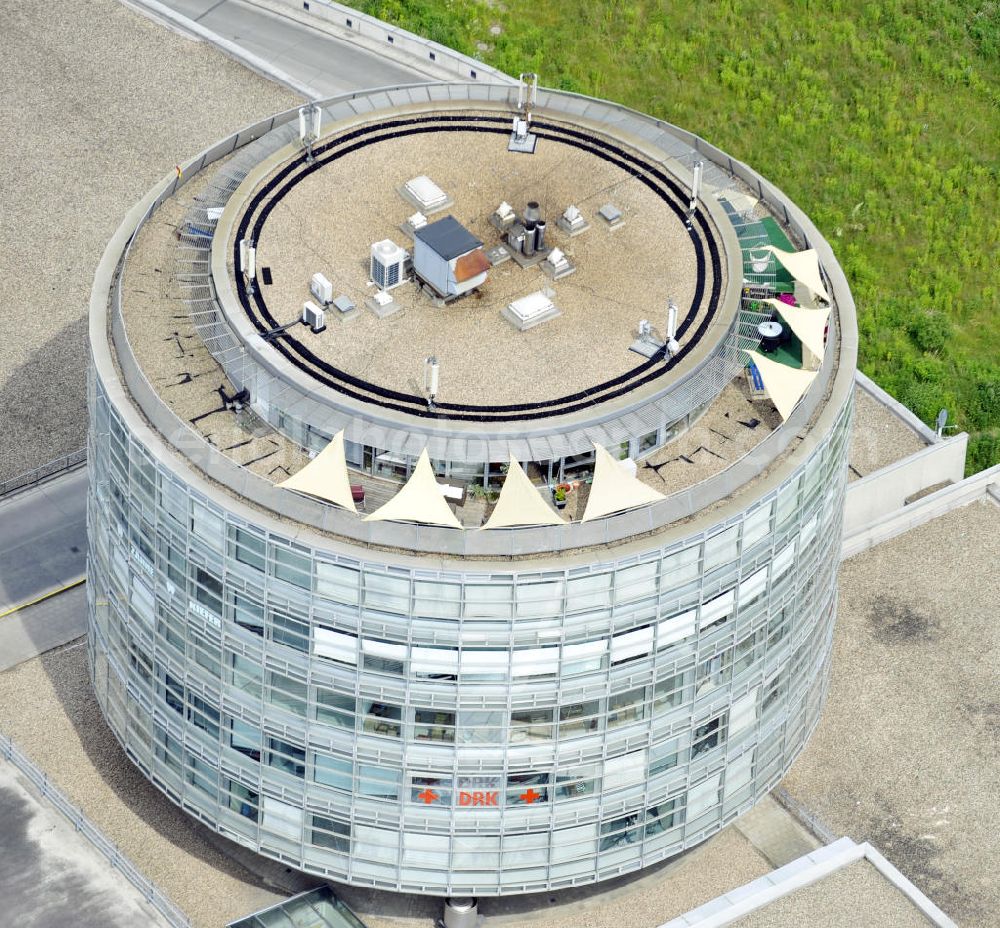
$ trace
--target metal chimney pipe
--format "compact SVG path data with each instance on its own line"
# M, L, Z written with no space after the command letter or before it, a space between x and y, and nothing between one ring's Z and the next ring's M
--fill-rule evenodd
M537 222L540 218L540 209L537 201L528 201L524 215L525 225L529 222Z
M535 247L536 251L542 251L545 247L545 240L546 222L543 220L537 220L535 231Z
M532 220L526 220L525 224L525 228L523 252L527 257L533 256L535 252L535 237L536 223Z

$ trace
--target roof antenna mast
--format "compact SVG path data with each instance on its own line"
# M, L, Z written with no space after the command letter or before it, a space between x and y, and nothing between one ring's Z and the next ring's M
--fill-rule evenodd
M537 139L535 135L529 132L533 107L537 104L538 74L525 72L520 74L518 84L517 111L514 117L512 131L508 147L509 151L528 153L533 153Z

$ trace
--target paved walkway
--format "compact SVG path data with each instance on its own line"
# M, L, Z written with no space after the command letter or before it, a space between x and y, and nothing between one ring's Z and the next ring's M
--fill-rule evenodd
M145 903L140 893L121 875L107 866L105 858L91 845L52 807L39 799L28 783L10 763L0 759L0 873L0 896L3 906L2 924L35 928L131 928L135 926L165 926L166 922Z

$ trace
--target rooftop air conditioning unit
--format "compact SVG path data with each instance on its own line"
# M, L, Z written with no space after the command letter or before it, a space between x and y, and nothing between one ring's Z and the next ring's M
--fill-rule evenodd
M370 272L371 279L383 290L389 290L405 282L405 264L408 258L406 250L400 247L390 240L384 240L371 245Z
M321 305L325 307L331 303L333 299L333 293L332 284L322 273L317 273L312 276L310 284L310 292Z
M304 324L310 326L313 333L317 334L325 330L325 311L310 301L306 301L303 305L301 320Z

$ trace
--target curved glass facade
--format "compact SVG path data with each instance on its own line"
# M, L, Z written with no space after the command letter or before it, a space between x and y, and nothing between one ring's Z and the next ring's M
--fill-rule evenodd
M360 521L354 514L297 496L225 456L158 395L128 341L119 268L139 227L191 177L240 148L211 202L218 211L262 157L294 137L294 111L271 118L219 143L133 210L101 260L91 304L89 643L94 686L107 722L131 758L160 790L216 832L290 866L349 884L436 895L520 893L591 883L640 869L697 844L755 804L780 781L819 720L828 678L851 419L856 336L850 293L828 246L794 205L746 167L680 130L600 101L546 91L545 106L641 137L686 164L704 157L720 182L739 178L818 255L834 296L827 350L813 386L783 424L720 471L655 503L584 523L479 533L419 524ZM423 85L325 101L331 119L447 98L510 107L511 87ZM607 435L582 417L582 435L639 458L672 439L668 419L624 418L611 411ZM398 438L410 458L424 448L423 433L385 424L360 405L356 468ZM226 371L241 340L205 308L205 344ZM473 440L441 418L428 438L461 451L442 460L465 461ZM205 228L198 237L197 304L212 305ZM548 480L567 476L549 436L541 425L533 433L548 449L523 458L548 462ZM298 423L277 423L296 446L309 447L315 409ZM729 217L735 265L757 233ZM758 320L741 315L719 344L738 332L745 348ZM283 376L277 367L267 389L251 377L250 400L258 403ZM492 463L464 476L489 486ZM711 391L717 396L733 374L727 361ZM765 284L744 277L743 296ZM504 440L530 434L515 423ZM506 461L507 446L484 459Z
M562 569L553 561L486 571L472 561L425 571L377 552L351 557L269 533L197 493L152 457L129 431L95 376L91 394L90 642L95 688L110 725L134 761L169 796L225 836L299 868L351 883L433 894L531 891L590 882L641 868L699 842L749 807L779 781L818 720L827 681L851 405L798 472L735 519L677 543L615 560L613 548L596 549L586 567Z

